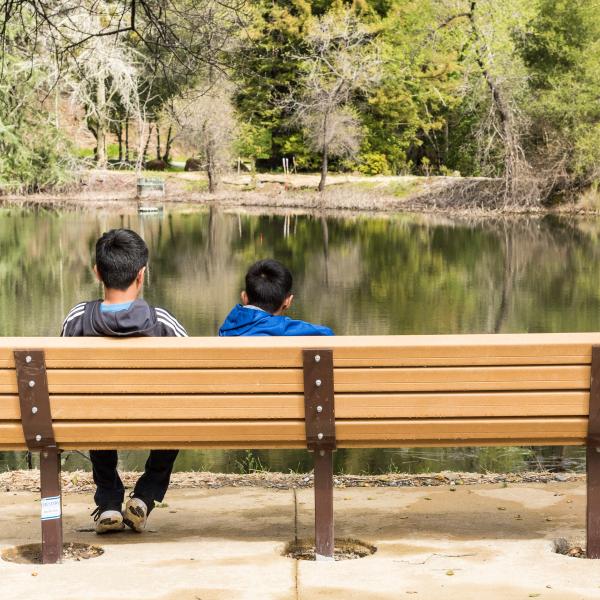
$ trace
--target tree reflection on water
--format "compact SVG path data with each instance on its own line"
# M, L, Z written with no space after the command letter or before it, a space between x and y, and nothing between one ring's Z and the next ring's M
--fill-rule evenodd
M0 214L0 335L58 335L63 315L79 300L99 297L100 290L91 273L91 254L96 238L108 228L128 226L143 234L150 248L149 274L143 296L150 302L166 307L181 320L191 335L214 335L231 306L238 301L246 267L259 258L272 256L286 263L295 275L293 316L329 325L339 334L390 334L597 331L600 312L600 220L549 217L470 220L406 215L245 214L212 209L181 211L152 215L4 210ZM502 471L543 468L581 470L585 461L583 448L383 449L340 450L336 454L336 470L351 473L397 471L415 472L447 470ZM178 460L177 468L240 471L247 467L247 451L185 451ZM312 468L311 455L302 451L255 451L251 455L267 469L303 471ZM24 453L0 453L0 470L26 466ZM125 467L141 467L144 453L125 452ZM69 453L66 468L87 467L84 457Z

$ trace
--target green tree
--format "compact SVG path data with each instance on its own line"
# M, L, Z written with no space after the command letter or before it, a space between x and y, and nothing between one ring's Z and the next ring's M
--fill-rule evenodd
M240 120L251 125L254 139L246 138L245 146L258 148L258 153L248 158L263 158L260 162L272 168L278 164L282 155L295 155L300 167L315 166L298 127L290 126L289 118L290 114L283 100L289 97L297 82L300 54L304 46L304 32L306 24L312 14L311 3L305 0L294 0L290 2L278 0L272 1L263 0L251 5L247 35L241 39L235 55L236 80L239 84L235 97L236 106L240 114Z
M438 170L449 161L449 133L447 125L450 112L461 102L462 67L459 62L460 35L453 29L444 29L434 32L437 21L436 5L434 1L395 0L380 25L383 54L383 71L380 83L365 98L360 108L367 131L362 150L362 164L358 167L364 172L374 174L369 165L378 156L383 172L395 173L417 167L425 157Z
M305 37L305 50L300 56L300 77L287 102L306 133L306 137L314 150L318 151L321 157L321 175L318 190L323 191L325 187L329 156L334 154L341 157L356 154L360 135L359 119L353 105L354 96L377 82L380 76L380 60L379 49L370 30L359 19L353 10L341 7L332 9L321 17L311 19L308 24Z
M0 76L0 193L11 191L30 192L65 185L72 180L75 167L69 144L59 131L55 115L47 106L53 104L48 99L53 84L52 71L44 67L43 56L33 64L28 59L30 39L27 33L28 24L24 22L23 26L11 25L5 35L4 62Z
M522 31L518 32L518 45L530 75L529 95L527 109L532 122L529 151L548 176L549 188L546 193L550 197L583 188L598 180L600 173L600 147L597 142L600 135L600 104L597 99L600 86L600 2L596 0L576 0L569 2L554 0L540 0L537 13Z

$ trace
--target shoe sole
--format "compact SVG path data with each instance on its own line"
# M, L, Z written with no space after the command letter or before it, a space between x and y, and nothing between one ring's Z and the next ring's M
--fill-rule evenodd
M139 533L143 532L146 522L146 516L143 510L139 507L131 506L127 506L125 513L123 516L123 522L129 527L136 532Z
M116 518L106 518L99 521L96 525L96 534L102 534L123 531L125 527L124 521Z

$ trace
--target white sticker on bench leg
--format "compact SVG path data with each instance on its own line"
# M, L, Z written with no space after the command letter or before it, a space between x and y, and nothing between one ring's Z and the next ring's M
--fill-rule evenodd
M41 503L41 521L48 520L57 519L61 517L61 500L60 496L56 496L52 497L42 498Z

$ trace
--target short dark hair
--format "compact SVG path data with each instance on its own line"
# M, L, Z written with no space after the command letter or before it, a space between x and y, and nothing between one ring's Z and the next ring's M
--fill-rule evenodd
M103 234L96 242L95 257L95 262L99 276L106 287L110 289L126 290L135 280L140 269L148 264L148 248L143 239L134 231L127 229L113 229Z
M293 280L291 272L281 263L273 259L264 259L253 264L248 270L245 279L245 290L250 304L273 314L280 308L284 301L291 293Z

